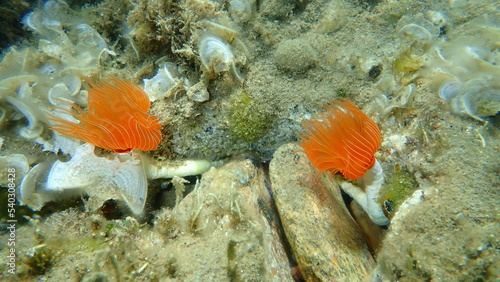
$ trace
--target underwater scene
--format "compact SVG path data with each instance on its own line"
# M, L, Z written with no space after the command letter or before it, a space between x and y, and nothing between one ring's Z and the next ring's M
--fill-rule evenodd
M500 281L500 2L491 0L41 0L5 0L0 5L0 281Z

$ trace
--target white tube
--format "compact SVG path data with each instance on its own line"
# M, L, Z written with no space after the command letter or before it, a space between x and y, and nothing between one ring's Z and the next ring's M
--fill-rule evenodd
M348 182L341 183L341 188L355 200L365 211L373 222L382 226L388 225L390 221L383 212L381 204L376 201L383 182L384 181L383 170L377 159L375 163L371 169L367 171L362 178L365 187L365 191L358 187Z
M382 209L381 203L378 203L377 200L379 192L384 181L383 170L381 166L377 160L375 160L375 163L371 169L366 172L362 178L364 182L365 187L366 199L367 205L365 210L368 214L373 222L381 226L388 225L390 221L385 215Z
M145 168L146 174L148 179L168 178L172 178L175 176L182 177L201 174L207 171L212 167L216 167L220 166L225 162L221 161L217 161L213 162L206 160L189 160L173 162L163 161L165 162L147 161L143 159L145 162Z

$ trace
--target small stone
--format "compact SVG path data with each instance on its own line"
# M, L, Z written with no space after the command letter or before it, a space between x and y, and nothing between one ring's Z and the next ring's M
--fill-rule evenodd
M277 48L274 53L274 61L277 67L285 71L292 72L298 72L306 70L316 64L317 60L317 53L312 47L307 40L300 38L296 38L298 39L286 40L278 44Z

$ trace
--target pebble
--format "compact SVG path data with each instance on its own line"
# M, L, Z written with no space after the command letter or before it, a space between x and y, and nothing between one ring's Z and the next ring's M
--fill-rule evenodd
M289 72L301 72L306 70L316 64L317 60L317 52L315 51L307 40L300 38L296 38L298 39L286 40L280 43L279 43L274 53L274 61L276 66L280 69Z

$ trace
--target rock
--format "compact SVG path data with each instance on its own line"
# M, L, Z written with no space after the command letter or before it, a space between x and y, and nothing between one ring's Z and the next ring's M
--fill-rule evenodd
M384 229L375 223L370 219L368 215L359 204L355 201L351 201L349 204L349 210L358 225L363 232L367 245L371 252L376 254L381 241L385 234Z
M300 148L296 145L288 144L280 147L275 153L270 165L270 174L275 202L288 240L294 253L303 276L308 281L361 281L365 279L374 266L374 261L369 251L359 228L350 215L342 199L339 186L331 183L327 188L328 179L319 175L318 171L313 168L304 154L297 152Z
M274 53L274 61L277 67L285 71L292 72L299 72L304 71L316 64L317 58L317 53L312 47L309 42L301 38L296 38L298 39L286 40L280 43L279 43Z
M273 211L268 191L265 185L262 171L255 168L249 160L228 163L218 169L213 168L204 174L201 181L194 190L179 203L173 210L157 217L158 229L169 230L162 227L162 223L174 222L173 226L179 236L167 233L167 237L176 237L171 243L167 243L165 250L171 254L176 260L175 278L180 280L187 281L197 280L236 281L292 281L291 271L285 251L279 235L277 225L273 218Z

